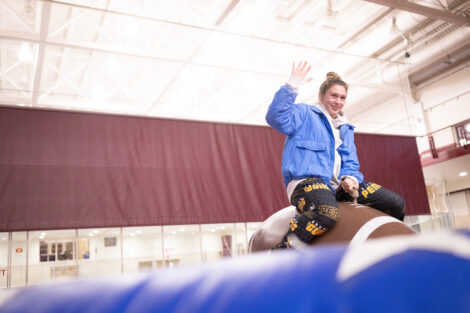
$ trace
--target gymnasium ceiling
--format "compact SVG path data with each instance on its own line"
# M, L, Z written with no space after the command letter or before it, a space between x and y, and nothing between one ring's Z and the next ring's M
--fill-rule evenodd
M79 111L263 125L265 113L274 93L287 79L293 60L307 60L313 65L312 82L303 88L299 97L306 99L315 98L318 86L327 71L337 71L351 85L346 112L350 120L359 127L359 131L405 134L416 134L415 123L419 116L412 90L470 62L470 0L435 0L417 1L395 0L204 0L143 0L135 1L113 0L0 0L0 105L47 109ZM374 112L385 118L383 123L377 124Z

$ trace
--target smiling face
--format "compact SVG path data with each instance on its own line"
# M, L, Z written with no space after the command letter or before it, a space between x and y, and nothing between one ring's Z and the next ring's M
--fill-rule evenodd
M345 87L339 84L335 84L328 89L324 95L319 94L320 103L321 102L328 112L333 119L337 118L338 113L342 110L345 104L347 93Z

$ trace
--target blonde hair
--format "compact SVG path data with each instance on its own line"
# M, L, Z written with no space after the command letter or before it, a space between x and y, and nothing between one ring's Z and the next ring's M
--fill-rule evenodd
M328 72L326 75L326 79L321 85L319 89L319 93L322 95L325 95L328 89L334 85L340 85L344 87L347 93L349 87L347 83L343 81L339 75L337 73L333 72Z

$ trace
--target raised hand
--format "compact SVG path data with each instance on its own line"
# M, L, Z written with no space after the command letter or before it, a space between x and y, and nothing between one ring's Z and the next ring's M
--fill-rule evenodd
M309 72L311 68L307 61L302 61L304 62L300 62L296 65L294 61L292 65L292 70L291 75L295 75L297 76L306 82L306 83L312 80L312 78L305 78L306 76Z
M306 77L309 72L311 68L307 61L302 61L297 64L293 61L291 75L290 77L286 83L291 89L296 90L301 86L311 81L313 79L311 78L306 78Z

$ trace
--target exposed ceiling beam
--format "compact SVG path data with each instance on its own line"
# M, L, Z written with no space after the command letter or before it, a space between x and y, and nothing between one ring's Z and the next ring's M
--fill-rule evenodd
M470 32L470 28L460 27L451 33L440 40L436 42L436 44L428 46L426 48L419 51L413 54L414 61L408 70L410 75L421 70L436 60L446 56L450 54L454 51L461 49L469 44Z
M160 23L164 24L175 25L182 28L195 29L197 30L211 32L224 35L228 35L241 38L253 39L265 42L285 45L297 48L303 48L330 53L334 53L342 55L374 60L396 63L404 63L395 61L354 54L336 50L328 49L307 44L302 44L294 42L258 36L253 34L247 34L224 30L214 25L214 27L207 27L176 22L134 14L112 10L93 7L54 0L37 0L40 2L46 2L57 5L69 6L81 9L107 13L115 15L136 18L147 21Z
M173 57L163 57L147 52L149 51L126 49L119 49L102 45L84 42L77 42L79 41L72 42L68 40L60 39L44 41L36 39L23 38L8 36L0 34L0 40L10 41L29 42L36 44L47 46L65 48L75 49L83 51L99 52L106 53L113 55L117 55L136 58L170 62L170 63L183 64L187 62L186 60L180 59ZM285 77L285 73L273 71L265 71L246 69L229 65L228 66L197 62L192 61L191 64L193 65L232 71L260 74L281 77ZM398 61L393 63L399 63Z
M430 72L425 72L424 68L422 72L413 73L415 74L410 75L410 82L415 89L422 89L438 81L454 74L466 68L470 67L470 56L466 59L462 58L458 55L457 61L450 61L453 63L449 64L447 69L444 65L448 65L441 60L440 66L436 61L436 66L431 68Z
M462 15L425 6L410 2L406 0L363 0L365 1L381 5L387 6L391 8L409 12L419 14L433 19L442 20L448 22L453 23L460 26L465 26L470 27L470 18Z
M228 16L233 10L240 0L232 0L230 4L229 4L221 15L215 23L215 26L220 26Z
M94 57L96 55L95 51L91 50L90 52L89 50L90 59L83 71L81 77L78 82L76 86L79 90L82 85L89 70L93 63ZM104 26L107 15L106 13L102 13L100 19L99 17L99 22L96 28L98 30L97 31L92 42L98 42L100 35L105 35L104 32L98 31ZM105 4L105 8L108 9L110 4L110 0L107 0ZM108 36L105 37L109 38Z
M15 9L12 8L10 4L9 4L5 1L1 1L0 4L1 2L10 13L13 18L14 18L32 34L34 33L34 29L31 28L21 15L16 12Z
M36 63L36 68L33 87L31 104L33 106L37 105L42 74L44 62L45 52L46 46L45 42L47 41L49 27L51 8L51 4L46 2L42 3L42 11L40 31L40 39L37 58Z
M396 59L397 53L401 53L404 51L403 38L399 36L389 42L371 55L374 57L381 57L383 58L385 54L387 59ZM412 41L416 41L415 34L417 34L421 39L423 33L427 33L429 29L434 29L441 25L443 21L437 21L429 19L425 19L425 20L416 25L409 29L404 30L403 29L401 33L408 34L415 39Z
M337 48L339 50L343 48L349 44L358 37L365 34L366 30L367 31L377 23L387 16L388 15L394 10L393 8L389 8L374 18L362 27L352 35L340 44Z

